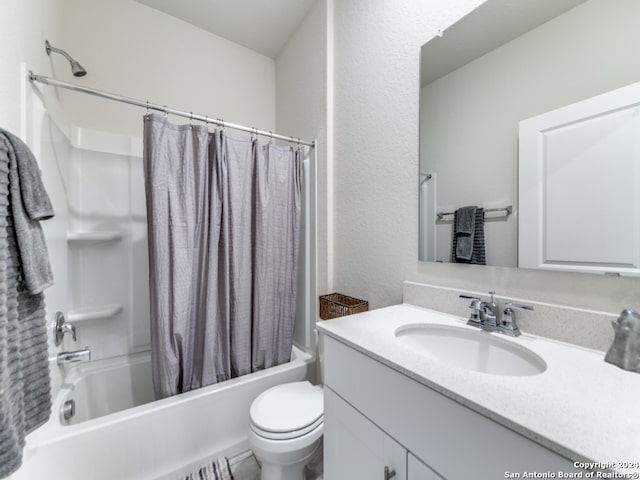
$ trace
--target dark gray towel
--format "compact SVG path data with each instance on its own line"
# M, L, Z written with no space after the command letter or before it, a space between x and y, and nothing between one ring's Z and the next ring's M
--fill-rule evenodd
M476 208L475 213L473 236L470 258L466 259L457 256L458 244L461 238L469 239L465 236L456 234L456 227L458 218L458 211L455 212L454 217L454 225L452 237L452 249L451 262L456 263L466 263L484 265L487 263L486 262L484 228L484 208Z
M33 212L43 213L46 209L38 199L32 197L33 203L24 202L20 191L14 195L14 187L11 183L10 169L18 170L11 163L17 163L17 156L12 143L0 132L0 479L14 472L21 466L25 436L48 420L51 409L51 400L44 299L43 292L32 294L25 287L23 280L23 269L13 216L14 198L17 194L19 204L28 203ZM23 216L28 218L28 213Z
M25 285L28 291L33 294L41 292L53 284L53 276L49 262L49 258L44 236L39 221L53 216L53 209L47 193L42 182L39 168L33 155L29 149L19 138L4 130L0 129L0 138L6 142L10 165L9 178L11 201L11 211L17 239Z
M457 240L454 254L456 259L468 260L472 259L473 249L477 206L466 206L456 210L454 218L454 234Z

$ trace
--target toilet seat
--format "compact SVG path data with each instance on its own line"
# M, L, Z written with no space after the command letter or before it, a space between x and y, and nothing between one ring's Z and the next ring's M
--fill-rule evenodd
M323 397L322 388L311 385L308 381L303 381L274 386L258 396L251 405L250 414L250 427L257 436L272 440L288 440L307 435L323 425Z
M272 432L261 429L252 423L250 425L251 430L257 435L266 439L273 440L290 440L301 437L310 433L323 425L323 415L312 424L298 430L287 432Z

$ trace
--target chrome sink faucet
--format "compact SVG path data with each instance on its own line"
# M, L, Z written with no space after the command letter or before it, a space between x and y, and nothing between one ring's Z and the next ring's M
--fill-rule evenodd
M462 294L458 297L472 300L469 307L472 311L466 325L474 326L486 331L495 332L515 337L521 334L516 322L514 309L533 310L532 306L507 302L503 311L501 311L498 305L494 300L495 291L489 291L491 297L489 301L484 301L478 297L465 295Z
M499 310L498 306L493 299L495 292L489 292L491 299L489 302L481 300L479 297L463 295L458 296L462 298L473 300L469 306L472 311L466 324L478 327L484 330L495 331L498 325L498 320Z

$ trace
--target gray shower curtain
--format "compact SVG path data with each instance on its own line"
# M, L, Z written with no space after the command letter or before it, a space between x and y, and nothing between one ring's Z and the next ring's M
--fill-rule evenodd
M161 115L145 115L144 128L144 165L149 249L152 369L156 398L163 398L289 361L293 339L302 175L300 153L292 148L260 144L255 140L228 136L224 130L211 133L202 125L174 125Z

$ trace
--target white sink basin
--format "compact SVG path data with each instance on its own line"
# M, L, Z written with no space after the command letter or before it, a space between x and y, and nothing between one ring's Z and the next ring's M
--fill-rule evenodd
M429 357L451 366L488 374L510 376L526 376L539 374L545 371L547 366L544 360L532 351L515 343L486 332L442 325L424 324L413 324L400 327L395 332L396 338L411 348Z

